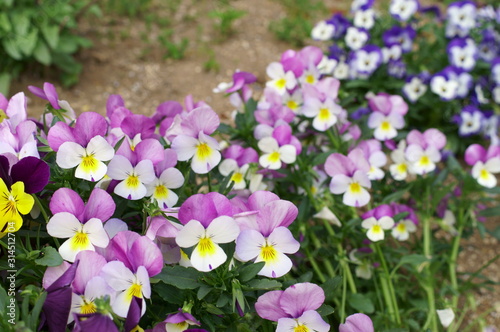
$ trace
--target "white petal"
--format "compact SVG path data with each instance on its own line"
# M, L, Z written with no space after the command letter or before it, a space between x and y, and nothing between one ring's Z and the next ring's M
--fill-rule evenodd
M195 220L191 220L180 230L176 237L176 242L179 247L184 248L188 248L193 246L198 243L200 238L205 236L205 229L199 221Z
M232 159L226 159L222 161L219 166L219 171L223 176L227 176L228 175L232 172L239 170L236 160Z
M127 178L129 174L133 173L133 167L130 161L125 157L121 155L115 155L108 165L108 169L107 174L110 178L117 180L123 180Z
M167 188L172 189L180 188L184 183L184 177L180 171L178 169L174 168L169 168L165 170L164 170L160 176L160 179Z
M219 216L212 221L206 230L206 234L216 243L226 243L234 241L239 235L240 229L234 219L228 216Z
M172 143L171 147L176 151L177 155L179 161L185 161L190 159L196 152L196 147L199 142L196 138L190 136L184 135L180 135L175 137Z
M78 234L69 239L64 242L59 248L59 252L62 258L70 262L74 262L76 256L80 251L87 250L96 251L90 240L84 242L78 241Z
M123 262L119 261L111 261L106 264L101 270L100 274L106 281L110 287L117 291L122 291L126 289L130 286L132 281L136 279L132 271L125 266Z
M236 241L236 254L238 259L243 261L247 261L255 259L260 253L261 247L265 245L265 240L262 234L254 229L248 229L241 232Z
M369 229L375 225L378 224L377 219L376 221L375 217L370 217L364 220L363 220L361 224L362 228L367 229Z
M93 245L103 248L107 247L109 242L109 237L104 229L103 224L101 220L97 218L92 218L86 222L83 226L83 231L87 233L90 240Z
M58 166L64 169L69 169L75 167L79 165L86 153L85 149L80 145L76 143L72 142L64 142L59 148L56 157L56 162Z
M258 147L262 152L267 153L271 153L276 151L280 148L279 147L278 143L275 138L271 137L265 137L258 142Z
M106 175L107 171L107 166L103 162L98 160L93 160L93 167L85 167L84 162L80 163L76 169L75 173L75 177L78 178L93 182L99 181Z
M227 256L220 246L213 242L211 244L211 250L202 250L200 244L198 244L193 251L190 258L193 267L200 271L204 272L208 272L216 268L225 262L227 258Z
M378 221L379 225L385 230L391 229L394 225L394 219L388 216L382 216Z
M283 276L291 270L293 264L289 257L281 252L276 250L275 254L274 259L265 261L266 263L262 269L258 274L264 276L272 278L277 278ZM255 261L256 263L264 260L260 254L259 256Z
M131 186L127 183L128 181L127 180L123 180L115 187L114 192L116 194L127 199L133 200L137 200L142 198L146 196L147 192L145 185L139 182L136 186Z
M97 160L104 161L108 161L112 159L115 153L114 148L101 136L99 135L92 138L89 142L86 148L87 153L93 155Z
M443 327L447 328L453 321L455 317L455 315L452 309L451 308L447 308L447 309L440 310L436 310L437 313L440 321L443 326Z
M155 177L154 167L152 161L147 159L146 160L142 160L136 165L134 169L134 173L138 176L139 180L144 184L154 181Z
M376 226L371 228L367 231L367 236L372 242L376 242L384 239L385 235L384 230L383 232L382 228L377 228Z
M300 243L296 240L294 238L291 232L288 228L284 227L278 227L272 231L268 238L268 242L272 243L274 245L275 249L286 254L293 254L297 252L300 247Z
M359 191L353 192L355 191L348 190L344 193L343 198L343 203L349 206L360 207L366 205L370 200L370 195L366 189L362 187Z
M48 234L54 237L59 238L69 238L73 236L77 232L81 230L82 226L80 222L73 214L66 212L61 212L55 214L49 221L46 227Z

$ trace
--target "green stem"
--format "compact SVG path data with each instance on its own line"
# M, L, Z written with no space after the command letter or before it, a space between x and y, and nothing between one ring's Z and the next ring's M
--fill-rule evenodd
M398 326L401 325L401 320L396 296L390 275L386 260L380 247L378 243L374 243L374 247L376 252L377 252L381 262L384 273L384 278L380 278L382 283L385 281L387 289L388 294L384 294L388 306L390 302L390 308L392 308L393 314L391 316L391 320L397 322Z
M438 331L438 326L436 317L435 298L433 283L434 277L430 270L430 266L429 264L424 267L425 285L424 283L423 287L427 295L428 306L429 310L428 317L423 329L424 330L430 326L432 331ZM423 221L423 244L424 256L429 259L432 258L432 237L430 219L424 216Z
M346 271L347 270L343 269L343 276L342 280L343 284L342 291L342 298L340 316L340 322L343 323L344 323L345 317L346 317L345 308L347 293L347 288Z
M329 276L332 278L336 275L335 270L332 265L330 261L328 259L324 259L326 260L323 260L324 267L325 267L327 271ZM314 233L311 233L311 237L312 241L315 246L316 249L320 249L322 247L321 243Z
M36 195L32 194L32 196L39 207L43 217L44 217L45 222L48 223L49 221L48 215L47 214L44 208L39 199Z
M307 248L306 250L306 254L308 258L308 259L311 264L321 283L324 283L326 280L325 276L319 268L319 267L316 261Z
M451 286L453 290L452 301L452 310L456 311L458 304L459 296L457 274L457 263L459 247L462 234L464 227L464 223L459 221L458 233L453 240L452 246L452 250L450 256L449 270Z

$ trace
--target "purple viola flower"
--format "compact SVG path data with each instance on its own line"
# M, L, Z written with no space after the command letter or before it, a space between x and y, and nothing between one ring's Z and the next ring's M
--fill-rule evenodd
M458 68L460 68L468 72L472 70L475 66L478 55L478 51L474 41L470 38L455 38L448 43L447 48L448 57L450 64Z
M482 35L482 38L478 46L478 57L482 60L487 62L491 62L500 52L500 45L495 37L495 33L494 29L490 28L486 28L481 31Z
M149 217L147 223L148 225L146 235L149 238L159 247L162 253L164 262L167 264L175 264L180 262L181 258L181 252L179 246L176 244L175 239L181 228L177 223L173 223L162 216L157 216L153 218Z
M451 38L456 36L463 37L469 34L470 30L476 26L476 21L477 9L476 5L473 1L469 0L464 0L462 1L456 1L450 4L447 9L447 16L446 36Z
M390 14L396 19L400 21L406 22L419 10L420 6L419 2L416 0L391 0L390 4L389 9Z
M171 329L186 331L187 328L191 325L195 325L199 326L201 324L194 316L187 312L183 312L181 308L177 313L173 314L169 314L164 321L159 323L155 326L151 332L159 332L168 331Z
M402 90L405 96L410 102L415 103L420 97L424 95L427 90L427 86L425 78L424 78L419 75L411 75L406 78L406 82Z
M477 180L480 185L491 189L497 185L497 179L494 174L500 173L500 146L491 144L487 150L482 146L478 144L473 144L466 149L465 154L465 160L468 165L472 166L471 174Z
M371 183L368 177L368 173L370 169L370 164L366 159L362 150L358 148L354 149L346 156L339 153L334 153L328 157L325 163L325 170L328 175L332 177L330 185L330 191L335 194L343 194L343 203L350 206L362 206L367 204L370 199L370 195L366 189L371 187Z
M231 144L228 148L223 151L223 157L227 159L234 159L240 167L246 164L253 163L258 163L258 154L252 147L245 148L240 145L236 144Z
M388 74L391 76L399 79L403 79L405 77L406 73L406 63L401 60L392 60L388 62L388 68L387 66Z
M378 140L383 141L397 137L397 129L402 129L405 125L404 116L408 111L408 106L402 97L398 95L390 95L383 93L369 98L368 101L369 105L373 112L370 115L368 119L368 127L374 129L374 137Z
M256 82L257 78L252 73L241 71L236 71L233 75L233 85L224 92L228 93L232 93L237 91L243 88L243 86Z
M142 315L141 315L143 303L144 301L141 297L133 296L127 315L125 321L124 328L124 332L129 332L141 330L138 327L139 322Z
M17 182L24 182L24 191L29 194L33 194L42 191L44 187L48 184L50 176L50 168L46 162L36 157L27 157L22 159L15 163L11 164L9 159L6 156L0 155L0 177L8 187L10 187Z
M18 124L27 119L27 98L23 92L20 92L12 96L9 101L4 95L0 93L0 129L4 126L9 126L12 128L16 128Z
M431 91L439 96L441 100L448 101L453 99L457 97L457 92L459 87L459 83L456 78L455 70L450 66L435 74L433 76L430 81L430 87Z
M416 31L409 25L405 27L400 26L396 25L391 28L385 31L382 36L383 42L386 47L390 47L396 45L400 46L404 53L410 52L413 47L413 41L416 36Z
M348 27L351 26L350 20L347 18L341 13L334 13L331 18L326 21L326 22L335 26L334 34L332 38L337 39L343 38L346 32Z
M28 88L32 93L38 97L48 101L54 109L61 109L61 106L59 104L58 95L54 85L50 83L46 82L45 82L43 86L43 90L40 88L33 86L28 86Z
M500 85L500 56L498 56L491 61L491 78L495 84L496 86Z
M158 125L165 130L170 127L173 121L174 116L183 112L183 107L179 102L175 101L167 101L162 103L157 107L155 112L151 119ZM162 133L160 129L160 134L164 137L164 132ZM165 121L171 122L168 125Z
M446 136L437 129L431 128L422 133L417 130L413 130L409 132L406 139L407 145L405 152L406 159L410 162L412 171L417 174L422 175L434 171L436 167L436 165L442 158L440 150L442 150L446 144Z
M331 326L324 321L316 310L322 305L325 299L324 291L317 285L310 283L299 283L289 287L283 291L274 291L268 292L258 298L255 307L258 315L262 318L278 322L277 331L293 330L312 330L320 332L328 332Z
M119 332L119 330L113 321L109 316L98 313L91 314L74 314L75 325L72 332L102 331L113 332Z
M351 4L351 9L350 7L351 12L355 12L361 10L367 10L372 8L374 4L375 0L354 0Z
M453 121L459 126L459 136L468 136L472 135L477 134L481 131L482 127L485 117L481 111L475 107L471 105L466 105L462 110L460 114L453 117Z
M25 157L30 156L40 158L37 146L37 141L35 137L37 130L36 124L32 121L28 120L23 121L18 123L16 127L6 126L0 126L0 154L2 155L9 154L11 160L19 160Z
M366 314L358 313L348 316L345 323L339 325L339 332L374 332L374 327L372 322L370 318Z
M363 152L370 165L370 169L368 173L367 173L370 180L378 180L383 178L385 174L381 167L386 166L387 160L386 154L382 150L382 146L381 142L375 139L361 141L356 148L360 148Z
M350 61L350 65L359 77L368 77L381 65L383 61L383 57L381 49L375 45L367 45L353 53Z

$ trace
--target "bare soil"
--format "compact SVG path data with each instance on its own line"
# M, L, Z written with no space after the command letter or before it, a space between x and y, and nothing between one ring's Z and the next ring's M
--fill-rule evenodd
M142 18L127 18L107 15L103 18L84 18L80 25L80 33L94 42L94 46L79 53L78 58L84 67L79 83L71 88L63 88L57 82L57 78L50 69L42 75L38 72L26 72L12 85L11 92L24 91L29 98L29 114L36 117L41 114L45 101L35 98L27 89L28 85L42 86L45 81L53 82L57 88L60 99L69 101L76 112L94 111L104 114L106 101L110 93L123 95L127 108L137 113L152 115L159 104L168 100L183 101L187 95L192 95L195 101L204 100L227 122L233 109L226 98L211 91L218 83L231 81L232 73L237 69L254 73L262 84L267 80L265 70L270 62L279 60L281 53L293 47L277 40L268 28L271 21L286 16L285 10L279 2L270 0L235 0L230 3L234 8L245 11L246 15L234 22L234 33L226 40L216 33L213 19L207 17L206 13L216 8L216 1L202 0L184 0L174 15L170 17L177 33L177 41L184 37L189 38L189 46L183 60L163 59L164 50L156 40L162 29L148 29ZM474 272L499 252L499 241L488 235L483 239L477 234L465 242L459 258L459 272ZM465 319L470 322L475 316L484 315L489 325L500 327L500 286L496 285L488 289L483 289L473 294L478 307L476 313ZM496 262L482 272L495 283L500 282L500 263ZM350 2L336 2L329 0L324 2L330 11L348 7ZM204 64L212 57L219 65L219 71L205 71ZM499 219L486 221L487 228L492 229L497 226ZM324 13L323 18L327 18L331 13Z

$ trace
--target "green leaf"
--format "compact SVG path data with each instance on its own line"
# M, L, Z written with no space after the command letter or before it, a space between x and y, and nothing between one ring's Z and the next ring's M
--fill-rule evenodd
M402 257L399 264L409 264L411 265L418 266L429 260L429 259L424 256L425 255L413 254L409 254L411 255L406 255Z
M323 317L325 317L329 315L334 313L335 311L333 307L328 305L322 304L317 310L318 313Z
M51 247L46 247L42 248L41 253L42 257L35 259L35 263L42 266L48 266L52 267L61 265L63 263L63 259L59 253L55 248Z
M43 291L37 298L34 306L31 312L30 317L30 321L32 322L32 326L31 327L33 331L37 329L38 325L34 323L37 323L40 316L40 313L42 309L44 303L47 296L47 292Z
M161 273L155 277L159 279L165 283L176 287L180 289L195 289L201 286L201 285L198 281L201 276L201 273L195 269L191 267L187 268L180 266L167 266L163 268Z
M225 313L218 308L212 304L208 303L206 305L206 310L210 313L214 314L215 315L222 315Z
M16 41L18 46L19 50L27 56L31 56L32 55L37 43L38 35L38 30L36 29L32 29L29 33L24 36L20 37L18 37Z
M238 279L242 282L245 282L249 281L255 277L256 276L258 272L260 272L265 264L265 262L258 262L260 263L251 264L240 269L239 274L240 278Z
M52 49L56 48L59 42L59 27L56 25L44 25L41 27L41 31L47 43Z
M198 290L197 295L198 300L202 300L205 296L209 294L212 289L212 288L206 285L202 285Z
M14 27L17 35L19 36L23 36L27 34L30 26L30 19L27 14L26 16L26 11L22 11L11 15L11 22L15 22Z
M480 216L485 217L494 217L500 215L500 206L496 206L496 207L489 208L481 210L479 213Z
M231 299L227 294L221 294L218 299L216 303L216 306L219 308L223 307L229 303Z
M336 276L327 280L321 285L320 285L323 290L324 290L326 298L331 299L333 299L335 294L335 290L337 289L342 282L342 276Z
M173 286L162 283L156 283L152 289L164 300L169 303L177 305L182 306L185 300L185 298L186 292L180 292L178 288Z
M249 287L254 290L271 290L276 289L281 287L281 283L275 280L265 279L260 279L256 280L253 280L248 283L248 287Z
M3 13L0 13L0 30L3 30L3 32L10 32L12 28L12 26L6 13L5 12L1 12Z
M7 54L11 57L16 60L20 60L22 59L22 55L16 42L11 38L7 38L3 40L3 46Z
M36 60L42 64L47 66L51 64L51 54L48 47L46 45L42 40L38 40L36 47L33 52L33 54Z
M12 77L11 76L9 73L3 72L5 73L0 73L0 93L5 94L3 95L8 95L9 90Z
M392 202L396 202L400 200L406 192L408 192L412 186L412 183L405 188L401 190L397 191L386 196L384 198L382 201L383 204L386 204Z
M494 237L498 240L500 241L500 226L498 226L493 230L487 230L487 231L490 235Z
M371 299L365 295L358 293L356 294L351 294L348 299L348 302L351 307L357 311L369 314L374 312L374 306Z

